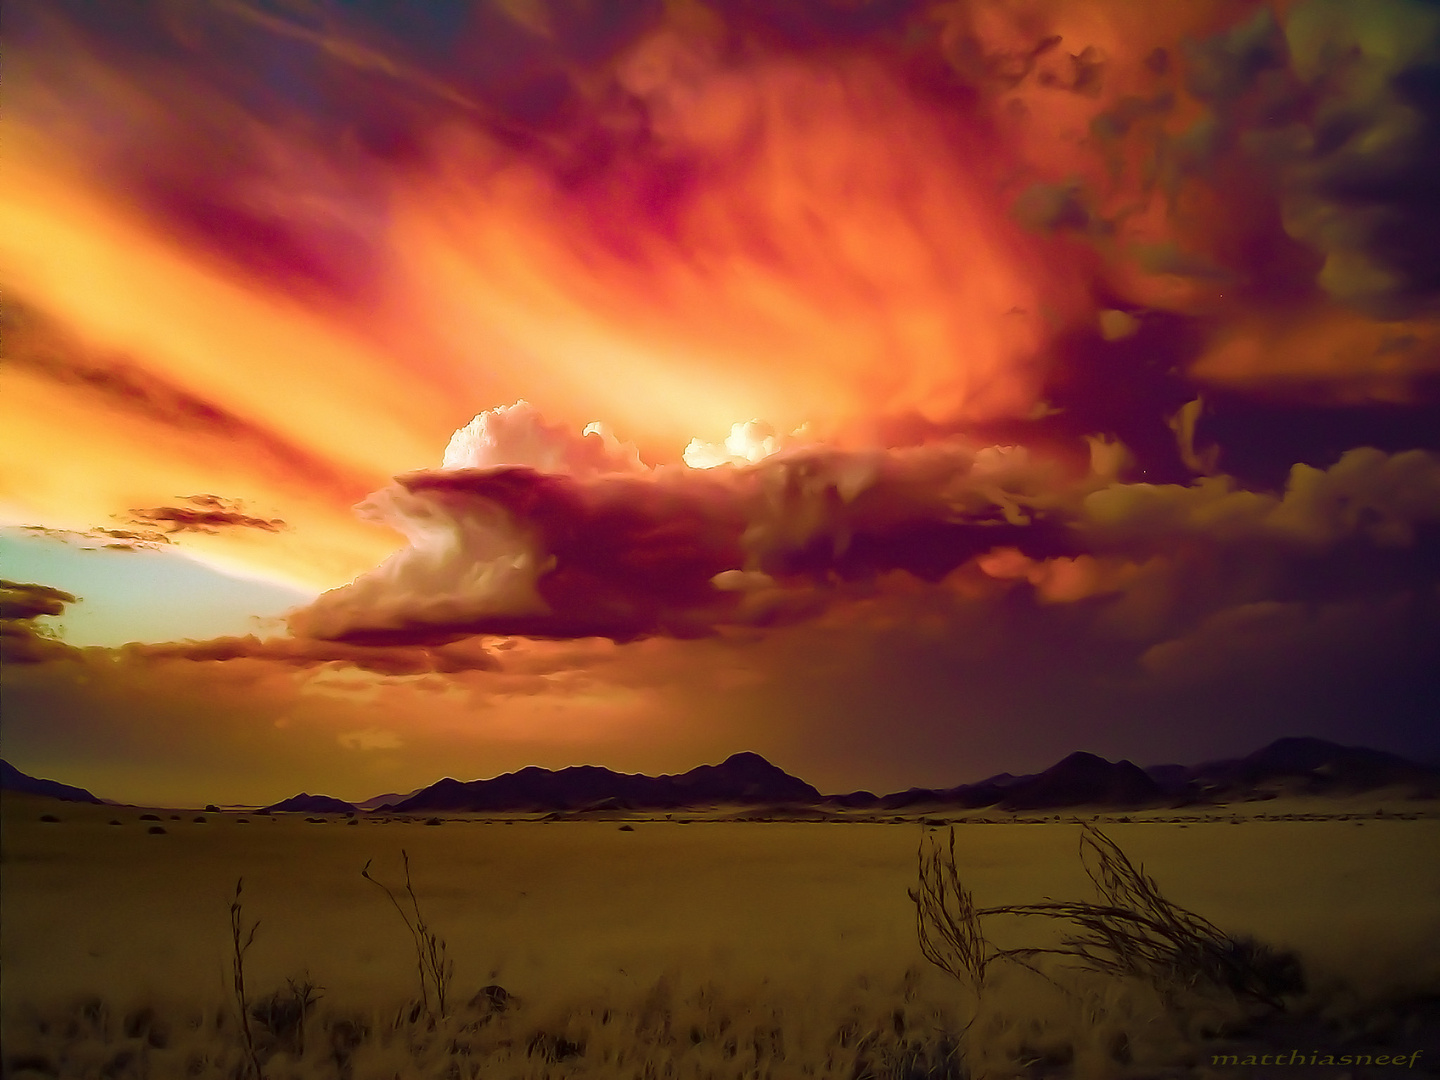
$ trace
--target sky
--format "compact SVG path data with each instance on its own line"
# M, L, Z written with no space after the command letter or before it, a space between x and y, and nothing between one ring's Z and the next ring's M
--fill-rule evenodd
M0 439L0 752L17 767L132 803L265 803L305 790L351 799L536 765L675 773L749 749L829 792L943 786L1043 768L1076 749L1148 765L1239 756L1283 735L1311 735L1440 761L1440 5L1420 0L1181 0L804 0L489 0L116 0L13 0L6 13L7 102L0 120L0 286L5 294Z

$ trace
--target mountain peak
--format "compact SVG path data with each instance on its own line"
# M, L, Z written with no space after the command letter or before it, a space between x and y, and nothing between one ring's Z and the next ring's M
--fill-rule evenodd
M264 812L350 813L356 810L355 805L339 799L323 795L313 795L303 792L297 795L263 808Z
M732 768L758 769L763 768L769 770L778 769L761 755L750 751L741 751L731 755L724 760L719 767Z

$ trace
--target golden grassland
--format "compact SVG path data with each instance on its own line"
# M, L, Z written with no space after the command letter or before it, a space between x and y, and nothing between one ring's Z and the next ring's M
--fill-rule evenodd
M326 817L78 805L7 793L0 805L0 1005L6 1076L157 1076L280 1077L728 1077L1239 1076L1250 1071L1209 1065L1215 1049L1356 1046L1432 1051L1412 1075L1440 1064L1433 1004L1440 992L1440 805L1372 795L1322 802L1284 799L1207 809L1029 814L931 812L928 818L853 813L828 821L788 821L762 811L489 819L471 815ZM1141 982L1055 967L1046 978L1012 965L998 971L980 995L925 962L915 935L916 846L927 830L954 822L959 873L982 907L1091 895L1076 852L1081 823L1093 820L1179 904L1225 928L1298 953L1310 985L1278 1018L1212 994L1166 1001ZM402 849L408 853L416 898L455 967L445 1016L423 1007L414 945L394 906L360 871L403 891ZM249 1056L233 996L229 908L243 876L243 923L260 922L244 964L255 1056ZM992 928L1000 945L1053 944L1057 928L1003 919ZM290 1009L291 985L316 984L313 1008Z

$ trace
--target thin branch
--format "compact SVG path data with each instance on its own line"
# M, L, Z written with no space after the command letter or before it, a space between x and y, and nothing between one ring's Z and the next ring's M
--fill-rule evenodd
M245 984L244 967L245 955L253 944L260 920L255 920L249 927L247 932L244 926L242 902L243 877L237 879L234 897L229 909L232 940L232 989L238 1006L242 1035L250 1065L257 1080L264 1080L255 1046L253 1032L250 1025L249 1006Z
M454 970L453 961L447 959L447 945L429 926L424 918L412 882L407 851L401 850L405 876L405 891L410 901L411 912L407 912L392 889L372 876L369 871L370 860L362 870L362 876L383 890L411 933L425 1010L434 1020L435 1014L430 1005L430 990L433 985L438 1013L442 1019L447 1015L448 988Z

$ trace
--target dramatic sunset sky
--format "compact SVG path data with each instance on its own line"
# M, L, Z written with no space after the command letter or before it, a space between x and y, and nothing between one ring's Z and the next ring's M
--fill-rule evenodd
M539 764L672 773L751 749L826 791L947 785L1041 768L1077 748L1147 764L1241 755L1281 735L1312 735L1440 758L1440 5L1420 0L426 0L10 0L0 193L3 755L19 768L131 802L261 803L306 790L352 799Z

